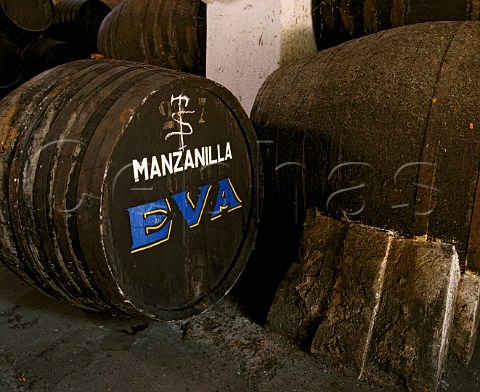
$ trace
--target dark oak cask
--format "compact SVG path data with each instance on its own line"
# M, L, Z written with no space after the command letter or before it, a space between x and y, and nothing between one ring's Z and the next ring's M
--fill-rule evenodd
M258 94L251 117L264 149L265 195L276 198L284 215L302 215L306 208L316 208L337 218L356 221L409 236L437 239L455 244L464 268L480 271L479 255L480 243L480 125L479 110L480 22L431 22L391 29L347 42L299 62L281 67L270 76Z
M147 63L200 75L205 75L206 27L206 4L200 0L165 0L160 2L153 0L127 0L120 4L106 17L101 26L98 36L98 48L100 53L109 58Z
M54 6L52 0L0 0L0 31L7 35L20 45L42 34L49 27L53 20L54 14Z
M480 20L480 2L476 0L351 0L314 0L312 4L313 14L313 21L317 46L321 49L333 46L351 39L356 38L390 28L431 21L455 21Z
M73 42L68 42L60 41L50 38L40 38L25 47L22 52L24 63L24 78L25 80L56 66L77 60L90 58L90 53L86 47L82 45L77 45Z
M153 66L114 60L81 60L62 65L41 74L22 85L0 102L1 133L0 218L1 237L0 258L15 272L50 296L89 309L140 315L166 320L184 318L203 311L228 292L242 271L252 248L256 232L257 212L261 202L261 176L255 135L251 123L234 96L223 87L205 78Z
M87 48L93 53L98 51L97 46L97 38L101 23L110 12L111 8L106 4L99 0L63 0L55 4L55 15L52 23L47 33L47 35L60 41L65 41L80 44Z
M7 36L0 34L0 95L2 90L7 88L19 81L23 73L23 66L24 64L21 51L15 43L10 40Z

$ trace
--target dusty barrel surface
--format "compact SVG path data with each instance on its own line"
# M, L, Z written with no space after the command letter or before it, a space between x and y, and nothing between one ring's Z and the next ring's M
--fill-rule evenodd
M430 21L455 21L480 20L480 0L424 0L420 1L414 0L385 1L379 0L314 0L312 4L314 27L317 46L321 49L333 46L351 39L356 38L390 28Z
M54 6L52 0L0 0L0 31L4 32L12 38L17 38L21 40L33 37L43 32L49 27L53 20L54 12Z
M51 296L82 307L167 319L184 318L203 311L224 295L231 288L243 269L253 245L261 192L255 137L252 126L237 100L223 87L204 78L151 66L112 60L82 60L57 67L33 78L0 102L0 117L2 122L0 191L1 259L23 278Z
M23 60L21 50L6 36L0 33L0 89L7 88L15 84L21 78L23 71Z
M97 36L102 22L112 9L109 6L100 0L63 0L55 5L55 15L51 26L48 31L48 35L59 40L64 41L81 43L95 51L97 50Z
M480 22L435 22L397 28L358 39L321 52L304 61L282 67L271 75L260 90L252 112L252 120L263 146L266 197L275 194L286 213L302 215L305 208L316 208L340 219L346 218L374 226L397 231L404 235L427 236L456 244L463 266L478 271L479 217L480 119L478 109L480 56L478 52L480 41Z
M101 26L98 36L98 46L99 52L109 58L142 62L201 75L205 74L206 28L206 4L200 0L168 0L160 2L153 0L127 0L120 4L106 17Z

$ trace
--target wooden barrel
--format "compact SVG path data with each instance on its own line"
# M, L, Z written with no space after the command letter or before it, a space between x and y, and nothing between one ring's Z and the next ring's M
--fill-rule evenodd
M14 84L20 80L23 72L23 60L21 52L17 45L12 42L7 36L0 34L0 89L4 89L14 85Z
M26 46L22 52L24 60L24 74L25 78L30 78L58 65L77 60L90 58L90 52L82 46L78 47L73 43L60 41L50 38L42 38Z
M112 9L113 9L121 3L124 1L122 0L101 0L106 4Z
M55 16L51 26L48 31L49 36L58 40L82 44L88 48L93 52L97 52L97 37L100 26L105 17L110 13L111 9L108 5L99 0L63 0L55 5Z
M98 48L100 53L109 58L147 63L200 75L205 75L206 21L206 4L200 0L166 0L161 2L154 0L127 0L120 4L106 17L101 26L98 36Z
M11 38L22 42L37 36L43 32L49 27L53 20L54 12L54 8L52 0L0 0L0 30Z
M251 123L234 96L221 86L204 78L152 66L113 60L81 60L56 67L28 81L0 102L1 134L0 213L1 237L0 257L12 270L50 296L89 309L140 315L166 320L184 318L203 311L228 292L242 271L253 245L257 218L256 210L261 202L261 181L255 135Z
M305 208L317 208L337 218L358 221L372 226L396 231L404 235L426 237L454 243L464 267L479 271L480 197L479 177L480 157L480 121L478 107L480 96L478 73L480 66L480 22L432 22L396 28L348 42L291 65L284 66L270 76L258 94L251 117L259 137L264 147L265 195L276 193L283 212L281 217L297 214L299 225Z
M430 21L455 21L480 20L480 1L476 0L424 0L420 1L414 0L387 1L377 0L314 0L312 5L314 30L318 48L322 49L336 45L345 41L390 28Z

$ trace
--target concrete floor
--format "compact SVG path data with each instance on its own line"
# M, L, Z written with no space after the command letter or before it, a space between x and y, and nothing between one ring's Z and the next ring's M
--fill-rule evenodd
M187 321L169 323L134 319L116 319L56 302L40 294L0 265L0 392L21 391L192 391L257 391L261 392L304 391L333 391L337 392L383 391L365 381L358 381L345 378L332 367L309 355L251 321L243 311L239 299L242 295L234 290L210 310ZM448 366L439 389L443 391L480 391L480 346L476 351L472 365L466 370L452 364Z

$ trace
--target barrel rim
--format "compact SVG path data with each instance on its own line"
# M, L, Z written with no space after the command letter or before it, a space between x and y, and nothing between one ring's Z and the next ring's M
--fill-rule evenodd
M227 295L239 278L249 259L256 238L257 224L263 198L263 174L260 153L253 126L236 97L221 85L211 80L173 70L168 70L181 77L164 84L145 98L140 106L136 107L135 112L139 111L141 107L163 90L171 88L175 85L184 83L187 76L189 86L204 89L215 96L222 102L231 114L242 132L242 136L246 143L250 165L250 171L251 179L249 200L251 204L245 229L242 237L239 241L239 246L234 257L229 263L229 267L216 286L205 292L204 296L192 303L176 309L156 310L156 314L150 314L145 310L141 309L127 298L129 305L134 307L141 313L151 318L165 320L184 319L200 313L206 310L218 300ZM110 264L107 254L105 245L108 240L112 240L112 234L109 230L107 221L102 219L99 228L105 235L99 237L103 251L102 257L108 266ZM103 191L107 181L102 181L102 187L100 205L103 212L108 204L107 192ZM107 178L111 168L110 160L103 170L103 179ZM123 288L112 271L110 271L114 280L123 292Z
M11 14L6 10L2 0L0 0L0 6L1 12L7 19L7 20L12 22L15 26L14 28L17 30L21 30L22 33L39 33L43 32L48 29L51 25L53 21L54 17L54 5L52 0L43 0L47 2L45 5L50 6L51 11L49 20L47 25L45 25L37 29L33 28L26 27L19 24L11 18Z

